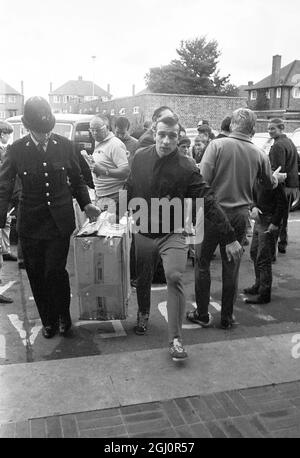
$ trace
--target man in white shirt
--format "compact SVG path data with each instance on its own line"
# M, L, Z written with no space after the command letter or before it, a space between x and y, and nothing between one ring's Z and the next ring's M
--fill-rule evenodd
M103 116L95 116L90 122L90 131L95 141L95 149L93 155L93 162L92 166L93 178L95 186L96 204L101 210L107 209L118 212L119 192L122 189L130 170L129 167L126 148L122 141L117 138L109 129L109 119ZM115 204L115 208L111 209L112 200Z

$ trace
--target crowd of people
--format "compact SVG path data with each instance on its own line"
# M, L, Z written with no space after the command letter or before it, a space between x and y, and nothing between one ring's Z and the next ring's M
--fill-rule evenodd
M70 239L75 227L73 204L74 198L90 220L95 221L101 212L113 206L118 223L120 190L127 190L127 209L145 219L144 224L136 225L131 251L131 277L137 293L138 310L134 332L138 335L145 335L149 327L151 303L151 284L159 266L163 272L167 287L168 336L170 354L173 360L185 360L187 356L182 337L182 326L184 318L203 327L212 326L213 318L208 310L211 284L210 266L216 247L220 247L222 270L221 329L230 329L234 324L233 312L238 290L239 269L250 216L255 222L250 252L254 267L255 283L245 289L248 303L265 304L271 301L272 264L275 260L277 249L284 253L287 245L287 221L291 200L299 193L297 154L296 148L284 133L284 122L280 119L272 119L269 124L269 132L274 141L269 157L251 141L255 130L256 116L253 111L243 108L236 110L224 119L217 137L205 119L197 125L198 134L192 144L178 116L170 107L162 106L154 111L151 122L130 134L130 122L124 115L116 119L113 132L108 118L97 114L90 122L90 133L95 141L95 151L87 159L88 171L83 172L80 154L74 154L74 145L67 139L52 132L56 121L47 101L39 97L31 97L25 104L22 121L29 134L1 151L0 186L0 224L2 235L2 257L7 254L3 241L9 224L9 216L17 176L20 183L17 224L24 262L33 294L43 325L42 333L45 338L52 338L57 332L67 337L72 325L70 311L70 286L66 264ZM169 213L168 230L165 225L164 214L156 203L164 199L171 203L176 198L184 209L188 200L193 203L190 208L190 221L193 232L197 226L197 198L204 202L204 233L194 246L195 293L197 308L187 312L183 280L189 246L186 242L186 222L182 216L178 221L174 211ZM6 138L13 131L7 122L0 125L0 137L3 147ZM141 216L135 204L137 198L145 202L148 211ZM95 189L95 202L91 201L87 185Z

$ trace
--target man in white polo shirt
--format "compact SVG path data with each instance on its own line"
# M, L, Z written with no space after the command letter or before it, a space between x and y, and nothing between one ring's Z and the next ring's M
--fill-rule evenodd
M116 210L118 213L119 191L122 189L130 170L129 167L126 148L122 141L117 138L109 129L109 119L104 116L95 116L90 122L90 131L95 141L95 149L93 155L93 161L92 170L95 187L96 205L102 210L109 208L112 200L116 203Z

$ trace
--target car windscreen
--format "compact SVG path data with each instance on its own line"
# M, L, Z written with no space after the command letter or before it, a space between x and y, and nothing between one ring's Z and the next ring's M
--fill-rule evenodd
M70 123L62 123L56 122L56 123L53 130L54 133L61 135L71 140L72 136L72 131L73 125Z

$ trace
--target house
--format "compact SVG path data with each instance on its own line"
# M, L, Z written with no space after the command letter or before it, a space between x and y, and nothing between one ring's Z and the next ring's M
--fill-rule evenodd
M50 84L49 102L54 113L69 113L71 108L73 112L79 112L79 106L83 103L94 100L105 101L111 100L112 96L109 92L109 84L107 92L92 81L83 80L81 75L77 80L70 80L52 92L52 84Z
M287 112L300 112L300 60L295 60L289 64L281 68L281 55L274 55L272 63L272 73L268 76L257 83L249 82L246 90L248 93L248 102L249 108L256 110L283 110Z
M13 88L8 84L4 81L0 79L0 119L5 119L12 116L21 115L23 112L24 100L24 96ZM23 83L21 83L21 87L23 87ZM22 91L23 93L23 88Z

